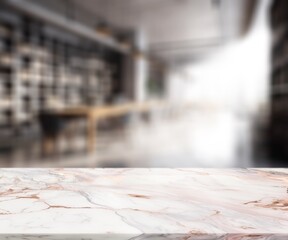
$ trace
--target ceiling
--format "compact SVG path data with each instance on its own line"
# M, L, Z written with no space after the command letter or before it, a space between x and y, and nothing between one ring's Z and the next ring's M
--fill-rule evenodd
M93 12L98 16L102 17L112 24L122 28L132 29L137 31L141 37L139 44L150 52L167 60L199 56L210 51L225 42L241 35L247 26L247 22L251 19L251 10L255 4L255 0L157 0L74 0L74 2Z
M147 35L147 41L151 44L174 41L182 41L186 39L192 39L196 37L201 38L212 38L219 37L221 33L219 22L219 12L217 8L212 5L210 0L141 0L82 0L81 5L96 13L106 19L112 24L122 27L137 29L140 31L145 31Z

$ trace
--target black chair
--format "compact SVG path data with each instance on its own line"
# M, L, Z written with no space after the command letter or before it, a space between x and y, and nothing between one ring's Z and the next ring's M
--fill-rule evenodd
M52 112L46 111L44 111L39 113L38 118L39 116L39 122L43 136L42 146L45 154L50 153L52 148L55 154L57 145L57 140L64 129L65 128L64 119L63 119L58 115Z

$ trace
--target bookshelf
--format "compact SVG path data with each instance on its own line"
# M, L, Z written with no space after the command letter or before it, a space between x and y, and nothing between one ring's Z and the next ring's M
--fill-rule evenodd
M29 18L17 12L4 10L0 11L0 129L13 129L23 125L32 124L37 123L38 112L52 106L60 106L67 107L83 105L89 105L93 106L108 103L113 99L113 95L121 92L121 71L123 58L122 54L107 46L85 38L72 33L63 31L55 26L51 26L36 19Z

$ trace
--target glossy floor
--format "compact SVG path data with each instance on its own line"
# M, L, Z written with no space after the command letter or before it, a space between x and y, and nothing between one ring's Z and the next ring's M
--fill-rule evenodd
M265 142L261 136L263 130L256 129L249 118L244 118L228 111L212 112L214 111L200 112L194 111L171 118L152 119L148 122L141 121L128 124L124 130L103 131L97 134L97 143L94 154L85 154L85 137L74 138L70 139L70 145L60 144L64 150L55 156L43 157L40 150L40 139L29 141L24 140L20 147L4 151L5 149L0 154L0 166L3 167L286 167L288 162L280 163L273 161L268 161Z

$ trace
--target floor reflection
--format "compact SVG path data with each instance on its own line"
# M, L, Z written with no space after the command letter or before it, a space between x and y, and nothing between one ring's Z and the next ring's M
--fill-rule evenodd
M0 161L1 167L116 167L266 167L271 166L275 162L268 161L265 146L254 146L255 133L253 131L253 121L247 117L240 116L228 110L216 111L198 111L194 110L168 118L151 118L149 122L140 120L136 121L132 121L124 128L105 131L100 131L95 148L95 152L91 154L85 153L85 139L80 137L73 140L71 144L62 144L60 153L54 156L45 156L41 153L40 140L36 138L30 141L26 141L21 147L15 148L3 147L1 150Z

